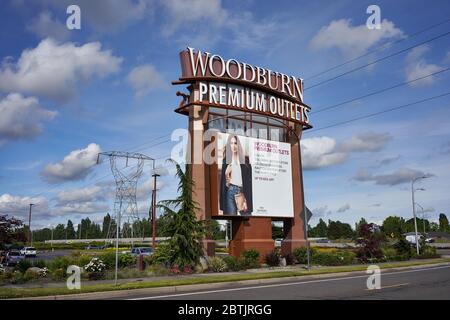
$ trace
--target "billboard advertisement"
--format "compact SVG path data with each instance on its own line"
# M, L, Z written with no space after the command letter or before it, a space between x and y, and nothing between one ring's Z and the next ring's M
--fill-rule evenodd
M291 164L291 147L289 143L280 142L226 133L218 133L217 140L218 159L217 160L218 190L217 194L218 200L218 214L224 216L278 217L293 218L293 198Z

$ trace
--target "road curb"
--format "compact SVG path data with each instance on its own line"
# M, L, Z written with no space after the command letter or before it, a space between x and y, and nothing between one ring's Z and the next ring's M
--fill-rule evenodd
M124 291L130 295L141 294L155 294L153 293L163 294L180 293L192 290L213 289L227 289L247 285L260 285L276 283L292 282L294 280L304 280L328 278L339 276L347 276L365 273L365 270L359 271L348 271L308 275L259 279L228 281L202 284L182 285L149 288L129 289L107 291L83 293L62 295L58 295L35 297L18 298L9 300L88 300L103 299L126 298ZM442 263L429 264L401 267L394 267L381 269L381 272L398 271L412 269L419 269L429 267L445 266L450 265L450 262L440 262Z

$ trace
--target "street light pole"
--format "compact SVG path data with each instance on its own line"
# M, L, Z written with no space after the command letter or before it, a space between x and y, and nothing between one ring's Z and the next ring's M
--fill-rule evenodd
M424 235L426 231L425 230L425 224L424 213L424 209L420 204L416 203L414 204L418 206L421 208L422 218L423 225L423 229ZM419 190L418 188L417 190Z
M412 199L413 213L415 229L416 250L418 256L419 254L419 249L418 234L417 227L416 212L415 208L414 191L415 191L414 187L414 183L418 180L428 178L428 176L420 176L422 177L417 177L412 179L411 184Z
M31 223L32 207L32 206L36 204L30 203L29 206L29 232L30 246L32 246L33 239L32 238Z

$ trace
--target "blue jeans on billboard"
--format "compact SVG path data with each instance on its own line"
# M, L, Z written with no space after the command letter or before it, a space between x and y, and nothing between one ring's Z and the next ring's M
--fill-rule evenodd
M230 184L228 188L227 187L226 200L226 210L225 214L234 215L238 214L237 213L237 208L236 204L235 195L241 192L241 187L235 186L237 185Z

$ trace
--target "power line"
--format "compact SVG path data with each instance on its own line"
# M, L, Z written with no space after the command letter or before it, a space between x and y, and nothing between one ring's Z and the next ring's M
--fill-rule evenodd
M56 189L68 181L63 181L46 190L31 196L33 199L33 197L37 197L45 193L52 191ZM134 148L156 141L167 136L171 135L171 133L168 133L164 135L151 140L141 144L135 145ZM84 186L85 187L91 185L93 185L98 182L110 176L110 174L106 174L108 175L103 176ZM149 148L171 141L170 139L164 141L160 143L157 143L146 148ZM139 149L135 150L127 150L125 151L136 152L144 149ZM105 162L100 163L104 165Z
M355 68L328 79L324 80L304 89L305 91L309 89L317 87L324 84L335 80L349 74L360 70L377 63L388 59L395 56L413 49L422 45L428 43L446 36L450 34L450 31L447 32L439 35L427 40L421 42L415 45L398 51L383 57L361 66Z
M445 96L450 95L450 92L447 92L440 95L434 96L424 99L395 107L390 108L385 110L373 113L355 118L348 120L340 122L334 124L319 128L306 131L305 132L305 133L309 133L318 131L338 126L346 124L360 120L365 119L372 117L389 112L397 110L425 102L440 98Z
M408 81L404 82L388 87L369 93L361 96L344 101L333 105L328 106L316 111L309 113L311 114L315 114L323 112L337 107L343 105L368 97L381 93L400 87L409 84L419 81L432 76L446 72L450 70L450 66L449 68L442 69L436 72Z
M445 20L438 23L421 30L410 35L405 38L400 39L395 41L392 41L388 42L374 50L361 55L346 61L333 67L327 69L311 76L306 78L305 79L305 80L309 80L331 71L355 61L372 54L383 50L393 45L395 45L402 42L406 40L409 40L414 37L427 31L444 24L450 21L450 19Z

